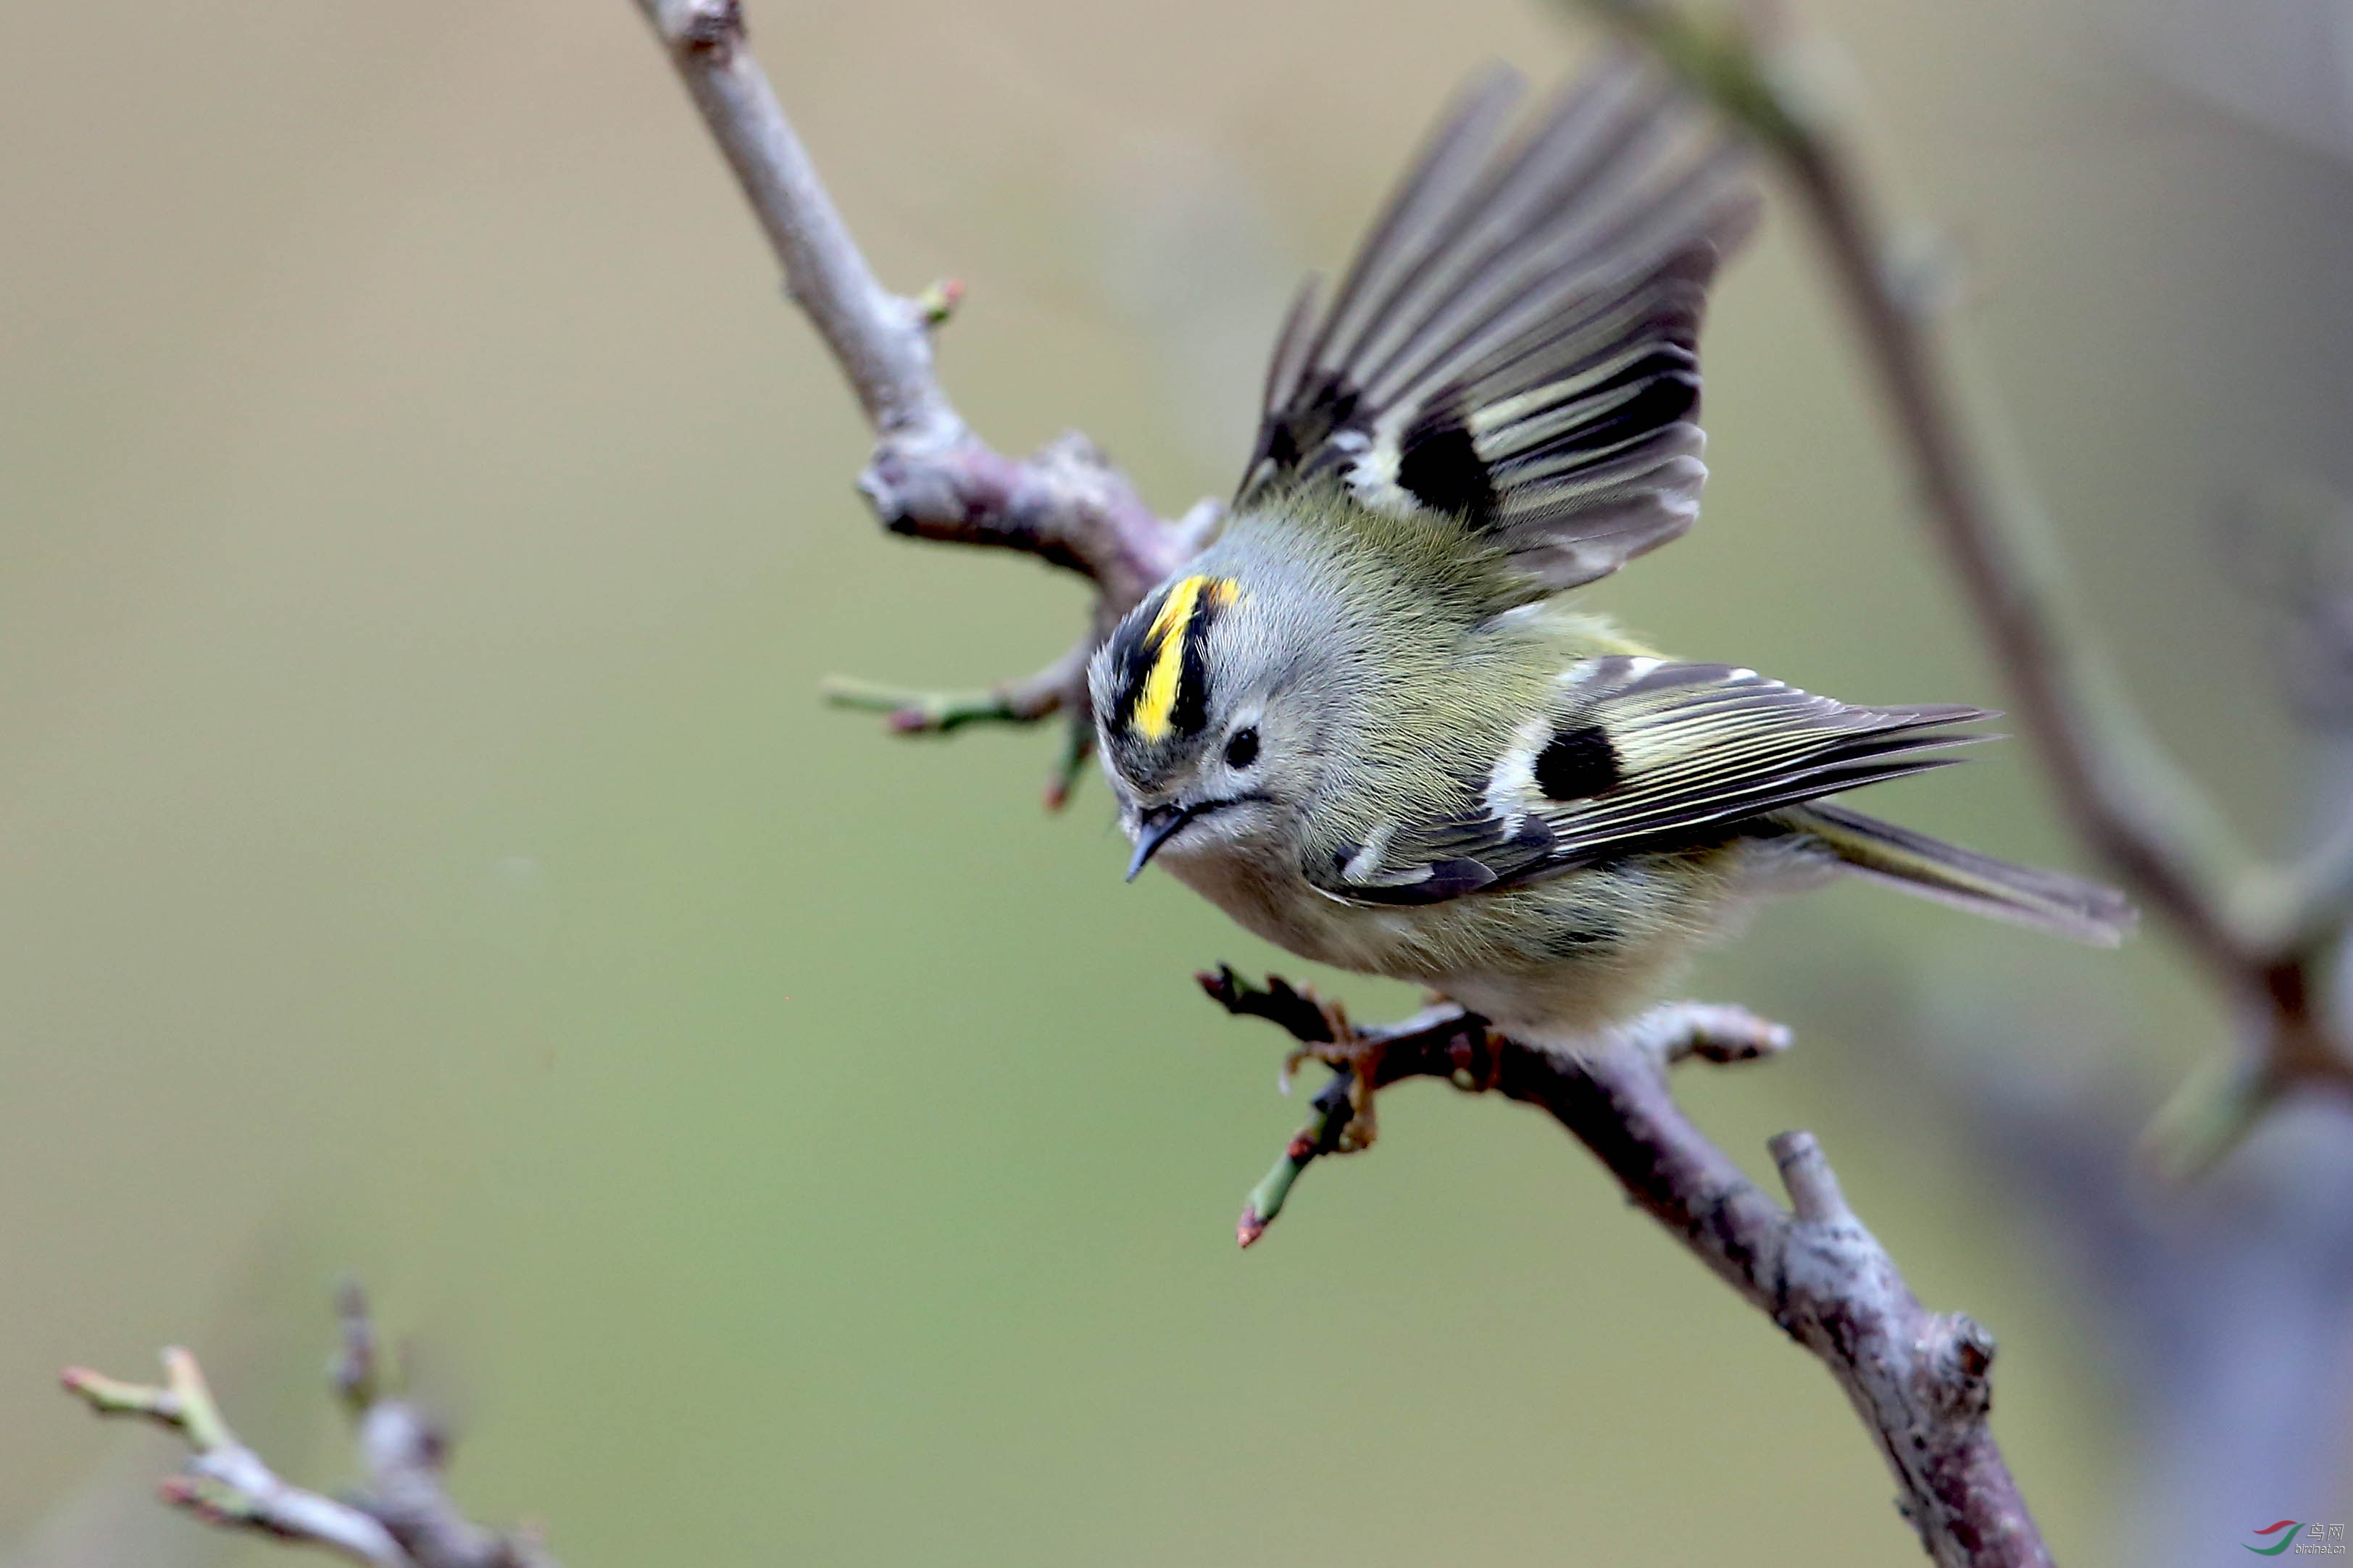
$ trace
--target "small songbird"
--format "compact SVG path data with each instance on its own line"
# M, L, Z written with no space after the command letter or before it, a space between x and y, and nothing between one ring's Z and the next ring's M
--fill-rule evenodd
M1377 220L1328 306L1305 289L1281 334L1268 375L1257 447L1219 538L1123 619L1088 671L1101 753L1134 849L1130 879L1155 859L1249 929L1304 958L1422 984L1525 1038L1574 1047L1651 999L1680 961L1754 898L1852 871L1968 909L2095 943L2115 944L2136 917L2120 894L2064 875L2010 865L1856 813L1825 797L1939 765L1981 710L1957 706L1852 707L1727 665L1680 662L1642 646L1563 596L1685 531L1704 484L1696 342L1712 275L1754 224L1757 202L1743 155L1693 103L1641 66L1618 58L1588 74L1512 134L1519 81L1499 69L1465 89Z

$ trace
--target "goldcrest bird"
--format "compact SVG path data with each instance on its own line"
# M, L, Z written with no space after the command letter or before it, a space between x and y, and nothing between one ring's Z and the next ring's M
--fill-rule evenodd
M1272 356L1255 453L1217 540L1124 616L1088 670L1101 755L1134 848L1129 878L1155 861L1258 934L1314 962L1424 984L1522 1037L1574 1047L1652 998L1680 961L1755 897L1852 871L1978 912L2112 945L2135 920L2121 895L2064 875L2010 865L1856 813L1824 797L1940 765L1982 710L1959 706L1852 707L1726 665L1677 662L1562 597L1686 531L1704 483L1696 342L1711 277L1752 226L1758 204L1741 154L1692 103L1638 66L1618 59L1591 73L1509 136L1519 82L1499 70L1467 88L1378 218L1326 308L1303 289Z

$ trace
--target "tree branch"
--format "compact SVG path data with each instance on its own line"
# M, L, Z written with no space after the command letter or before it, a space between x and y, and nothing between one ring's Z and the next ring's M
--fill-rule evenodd
M229 1430L214 1403L193 1354L175 1346L162 1352L166 1381L162 1386L122 1383L83 1368L68 1368L60 1381L100 1415L140 1415L183 1436L194 1452L180 1475L163 1483L162 1497L215 1524L317 1545L377 1568L409 1568L410 1559L383 1523L357 1509L282 1480Z
M1027 459L1008 458L980 441L950 403L934 374L929 330L944 319L956 291L917 301L891 293L874 278L749 48L738 0L638 0L733 172L782 268L788 293L824 337L878 437L859 486L888 530L915 538L1019 550L1092 579L1099 596L1082 647L1088 654L1123 614L1200 546L1219 510L1208 502L1174 523L1162 521L1091 440L1069 432ZM1083 679L1064 682L1051 701L988 713L1004 721L1029 722L1060 708L1082 717L1087 711ZM894 713L893 728L916 733L950 726L908 722Z
M65 1371L62 1384L100 1415L142 1416L183 1436L193 1452L180 1474L163 1483L162 1496L214 1524L323 1548L375 1568L559 1568L534 1531L493 1532L469 1521L448 1496L441 1477L449 1447L446 1434L412 1403L388 1394L379 1371L375 1331L358 1287L346 1284L337 1297L343 1342L332 1372L337 1391L353 1418L367 1491L343 1501L284 1481L227 1427L193 1353L174 1347L162 1352L167 1380L163 1385L130 1384L79 1367Z
M1784 1132L1769 1144L1791 1203L1785 1210L1686 1119L1670 1089L1669 1068L1694 1058L1716 1064L1755 1059L1786 1048L1788 1032L1737 1008L1681 1002L1654 1009L1599 1039L1581 1057L1502 1037L1476 1016L1452 1006L1433 1007L1398 1026L1367 1031L1278 979L1253 988L1227 969L1199 977L1206 991L1230 1012L1266 1018L1291 1032L1305 1054L1345 1068L1316 1100L1317 1114L1249 1200L1239 1232L1245 1247L1259 1238L1305 1164L1341 1147L1352 1114L1351 1079L1363 1074L1372 1089L1416 1077L1443 1078L1467 1092L1493 1091L1546 1111L1603 1163L1630 1198L1745 1299L1828 1367L1874 1437L1902 1491L1898 1503L1933 1560L1945 1568L2047 1568L2051 1559L1989 1427L1993 1338L1965 1315L1929 1313L1914 1296L1891 1258L1848 1207L1826 1158L1810 1132Z
M2237 1061L2198 1076L2151 1128L2158 1153L2179 1172L2201 1168L2226 1151L2282 1093L2300 1083L2353 1086L2353 1053L2308 1003L2344 935L2353 888L2353 830L2334 834L2297 867L2268 867L2245 852L2208 795L2158 742L2078 622L2042 506L2012 467L1988 460L2007 443L1971 431L1934 332L1927 292L1905 285L1831 101L1804 57L1804 44L1769 6L1755 5L1742 26L1708 26L1667 0L1577 0L1654 51L1778 161L1813 227L1838 290L1889 407L1927 519L1950 561L2067 814L2082 838L2141 901L2162 912L2246 1021Z

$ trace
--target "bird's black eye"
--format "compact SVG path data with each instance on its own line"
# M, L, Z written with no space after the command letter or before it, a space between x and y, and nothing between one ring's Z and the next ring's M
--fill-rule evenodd
M1246 727L1233 733L1227 744L1223 757L1228 766L1238 771L1249 768L1257 759L1260 749L1259 736L1254 727Z

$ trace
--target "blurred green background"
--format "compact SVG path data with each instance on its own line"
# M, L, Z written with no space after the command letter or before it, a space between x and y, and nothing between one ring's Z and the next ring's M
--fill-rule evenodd
M206 1353L234 1421L296 1478L334 1483L350 1460L318 1379L333 1275L358 1272L460 1424L457 1489L480 1516L543 1518L570 1563L1862 1563L1915 1560L1880 1461L1830 1380L1620 1200L1579 1150L1529 1113L1424 1085L1385 1100L1379 1150L1314 1170L1262 1247L1236 1253L1232 1215L1303 1110L1273 1096L1274 1035L1218 1016L1187 977L1218 960L1315 979L1158 876L1125 887L1105 791L1092 774L1062 817L1038 809L1052 735L899 742L815 700L824 673L973 687L1045 662L1078 627L1082 587L1028 563L882 538L851 489L866 437L666 65L625 0L379 5L158 0L104 12L17 4L0 21L0 1536L55 1563L114 1530L106 1562L280 1561L153 1509L169 1443L93 1421L52 1390L67 1362L141 1375L166 1342ZM1499 0L1128 5L881 0L855 7L754 4L754 42L881 273L968 283L942 363L964 412L1008 450L1082 425L1169 511L1231 485L1271 327L1299 272L1337 262L1437 102L1488 57L1552 77L1593 41L1541 7ZM2079 5L1814 0L1861 97L1874 169L1967 258L1963 322L2062 522L2085 599L2164 732L2257 836L2282 838L2302 810L2300 743L2266 666L2259 608L2217 585L2209 518L2256 479L2327 467L2343 431L2342 333L2311 309L2342 259L2337 167L2163 82L2115 14ZM2062 950L1857 885L1767 913L1692 984L1789 1021L1801 1047L1778 1066L1686 1079L1695 1113L1756 1172L1771 1131L1810 1125L1922 1296L2000 1334L1998 1431L2063 1561L2121 1563L2121 1405L2103 1329L1934 1095L1887 1068L1906 1020L2000 1001L2059 1019L1989 1069L2031 1083L2122 1069L2136 1116L2221 1036L2223 1022L2160 931L2117 954ZM2003 700L1924 536L1800 232L1784 212L1721 289L1708 344L1712 485L1702 529L1588 596L1663 644L1860 700ZM2076 864L2023 746L1873 796L1875 807L2008 856ZM1402 991L1339 980L1360 1014L1407 1006Z

